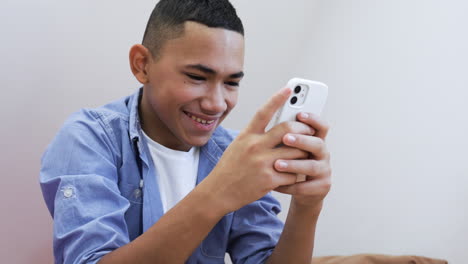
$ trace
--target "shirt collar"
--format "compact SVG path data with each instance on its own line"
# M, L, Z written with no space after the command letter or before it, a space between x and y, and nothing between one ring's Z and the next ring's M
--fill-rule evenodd
M139 114L139 105L143 90L142 86L141 88L139 88L137 92L130 96L129 104L128 106L130 111L129 120L129 131L130 139L133 140L136 138L138 139L140 138L140 134L141 126Z

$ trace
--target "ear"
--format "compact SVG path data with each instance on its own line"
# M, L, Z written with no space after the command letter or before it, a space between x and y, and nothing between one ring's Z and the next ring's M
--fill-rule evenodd
M129 61L132 72L136 78L140 83L144 84L148 83L149 80L147 71L147 67L151 60L150 56L152 56L150 52L147 48L140 44L136 44L131 47L129 54Z

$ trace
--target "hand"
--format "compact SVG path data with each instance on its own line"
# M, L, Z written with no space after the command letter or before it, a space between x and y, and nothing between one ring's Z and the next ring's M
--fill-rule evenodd
M274 162L279 159L291 160L307 158L309 153L295 146L291 147L285 146L277 147L282 141L283 136L288 133L309 135L313 135L315 131L310 125L299 122L286 122L265 133L265 129L273 115L285 102L291 93L291 89L285 88L276 93L255 115L245 130L241 132L225 151L217 165L204 181L210 191L214 192L215 197L227 211L234 211L247 204L259 199L274 189L282 185L290 185L296 182L296 175L288 172L281 172L274 169Z
M288 146L308 152L309 154L307 159L279 159L275 161L275 168L278 172L300 174L306 175L306 181L294 183L286 186L281 186L275 189L276 191L293 195L292 202L299 206L316 207L320 209L324 198L331 188L331 176L330 155L326 147L325 141L329 128L327 124L317 116L310 113L299 113L297 119L301 122L315 129L314 136L294 133L289 133L283 136L283 143Z

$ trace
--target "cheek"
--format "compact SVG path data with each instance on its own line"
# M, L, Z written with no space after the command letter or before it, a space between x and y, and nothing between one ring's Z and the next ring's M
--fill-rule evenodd
M194 99L197 95L195 89L190 89L190 85L181 81L180 83L173 83L170 85L161 86L156 88L152 96L152 101L158 104L158 108L174 109L188 103Z
M238 92L236 91L232 91L234 92L228 92L227 96L226 97L226 103L229 110L235 107L237 103L238 97Z

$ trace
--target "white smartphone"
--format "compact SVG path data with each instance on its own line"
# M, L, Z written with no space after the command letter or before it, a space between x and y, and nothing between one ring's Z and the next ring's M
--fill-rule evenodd
M268 126L267 130L280 123L287 121L297 121L296 115L300 112L308 112L320 115L324 107L328 94L328 86L323 83L299 78L293 78L288 81L287 85L292 91L291 95L282 107L278 110ZM306 176L298 173L296 182L302 182L306 181Z
M320 115L325 104L328 94L328 87L324 83L298 78L293 78L288 81L287 86L292 90L292 94L288 100L275 114L270 123L270 128L280 123L287 121L296 121L296 117L299 112L308 112Z

